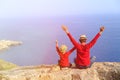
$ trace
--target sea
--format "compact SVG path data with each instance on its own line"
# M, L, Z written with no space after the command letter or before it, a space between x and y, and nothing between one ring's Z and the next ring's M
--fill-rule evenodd
M61 16L41 17L23 17L15 18L17 17L7 18L0 18L0 40L7 40L22 41L23 43L22 45L11 47L8 49L4 51L0 51L0 59L16 64L21 66L32 65L51 64L57 64L59 59L59 57L56 51L55 44L55 40L58 40L59 46L63 44L67 45L68 46L68 50L72 48L74 46L73 45L66 34L65 33L61 28L62 25L66 25L67 26L69 31L75 39L77 41L79 41L79 37L82 33L83 34L87 35L87 43L90 42L99 31L100 27L103 26L106 28L94 46L91 48L90 53L91 56L96 56L96 62L119 62L120 60L120 15L115 15L109 14L111 15L89 15L65 16ZM70 62L73 63L76 56L76 49L69 57Z

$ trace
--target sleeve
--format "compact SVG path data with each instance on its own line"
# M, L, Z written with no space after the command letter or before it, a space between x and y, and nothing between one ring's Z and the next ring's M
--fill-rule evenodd
M70 54L77 48L73 47L74 48L70 49L68 54Z
M89 42L91 43L88 43L89 48L91 48L96 42L100 36L100 33L99 33Z
M59 46L56 46L56 50L59 55L60 55L60 51L58 47Z
M78 42L74 39L70 33L67 33L68 36L73 45L76 47L78 46Z

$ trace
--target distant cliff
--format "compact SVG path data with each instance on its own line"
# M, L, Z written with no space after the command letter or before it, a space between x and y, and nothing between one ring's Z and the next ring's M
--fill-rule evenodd
M23 66L15 68L11 70L0 71L0 80L120 80L120 63L118 62L97 62L95 63L94 63L92 67L87 69L78 69L74 68L74 65L72 68L60 70L59 66L57 65L47 65L31 66Z
M17 46L22 44L22 42L20 41L6 40L0 40L0 52L1 54L3 50L4 51L8 49L13 46ZM2 70L6 70L11 69L16 67L18 66L12 63L8 62L7 62L3 60L0 59L0 72ZM0 78L0 80L1 80L1 79Z
M0 40L0 51L8 49L9 47L14 46L21 45L23 43L21 41L17 41L7 40Z

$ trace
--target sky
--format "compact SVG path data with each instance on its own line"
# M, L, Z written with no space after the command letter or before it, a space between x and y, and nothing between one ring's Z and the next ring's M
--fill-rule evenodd
M56 39L62 40L59 42L62 42L63 38L63 32L60 28L61 24L65 24L72 27L70 27L70 28L72 32L76 34L74 36L78 34L79 35L79 29L81 30L80 32L85 31L88 33L89 29L91 30L91 28L93 30L99 27L99 25L103 24L107 27L111 25L112 29L106 29L106 31L113 30L120 30L119 28L114 29L116 26L119 27L119 22L120 8L120 0L0 0L0 38L3 39L7 39L11 40L13 39L23 41L24 45L21 46L14 49L11 49L11 51L6 51L5 54L0 54L0 58L13 63L20 65L40 64L46 61L47 63L46 57L50 60L48 63L52 63L56 61L57 61L58 55L54 55L56 54L54 46L55 46L54 41ZM105 16L99 16L90 18L78 17L80 15L105 15ZM105 51L101 53L112 53L112 51L108 50L109 48L104 48L104 50L102 50L102 47L98 51L96 48L97 54L100 50L101 51ZM110 36L110 37L106 34L110 39L111 41L110 43L109 43L108 39L103 39L107 41L105 42L110 44L112 44L111 36L115 31L110 31L112 32L108 32ZM68 39L65 34L64 38L65 42L69 44ZM62 16L62 17L54 19L51 18L51 16ZM48 55L51 51L51 56L57 56L57 58L52 58ZM62 18L65 16L73 16L72 18L68 17ZM110 13L110 17L106 17L106 13L108 16ZM104 59L104 61L107 57L103 55ZM43 17L49 17L50 15L50 18L40 18ZM117 48L119 47L115 45L113 47ZM77 14L77 18L73 17ZM46 28L51 27L50 30ZM116 17L116 14L118 14L116 19ZM77 26L73 28L72 26ZM119 49L118 48L118 53L119 53ZM38 18L40 19L36 19L36 17ZM91 31L90 30L90 33L91 35ZM111 50L111 46L110 45L110 47Z
M23 17L39 17L44 16L42 17L47 16L59 16L74 15L93 14L93 15L96 14L120 14L120 0L0 0L0 18L12 18L16 17L14 18Z

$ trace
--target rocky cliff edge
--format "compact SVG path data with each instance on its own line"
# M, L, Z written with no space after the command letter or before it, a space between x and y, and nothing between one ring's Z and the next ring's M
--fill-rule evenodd
M118 62L98 62L94 63L92 67L87 69L76 69L73 64L73 67L68 69L64 69L60 70L60 67L57 65L45 65L29 66L23 66L19 67L9 70L0 71L0 80L120 80L120 63Z

